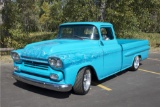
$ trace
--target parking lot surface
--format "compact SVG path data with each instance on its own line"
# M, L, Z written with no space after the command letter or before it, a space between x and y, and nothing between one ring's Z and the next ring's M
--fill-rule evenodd
M12 79L13 64L11 63L7 63L1 64L0 72L1 90L1 103L0 101L1 107L160 107L160 52L151 52L148 59L144 61L142 61L139 70L134 72L126 70L121 72L106 79L102 81L94 81L92 84L91 89L87 95L77 95L72 92L61 93L33 86L23 83L16 82L16 81L13 77Z

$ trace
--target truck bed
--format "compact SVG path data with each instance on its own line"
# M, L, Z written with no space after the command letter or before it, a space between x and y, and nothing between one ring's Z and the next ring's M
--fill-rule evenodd
M136 40L128 39L117 39L117 42L121 45L122 49L122 59L123 57L122 62L122 70L128 68L132 65L134 59L132 59L136 56L139 56L141 60L143 60L147 58L148 56L149 48L149 44L148 40L138 40L134 39Z

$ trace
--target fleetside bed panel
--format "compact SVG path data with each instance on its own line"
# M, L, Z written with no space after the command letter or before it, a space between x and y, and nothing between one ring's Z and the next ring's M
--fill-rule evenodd
M123 60L122 69L128 68L128 67L132 66L133 61L135 56L141 55L139 56L141 56L141 60L143 60L147 58L148 57L149 49L149 44L148 40L130 40L120 39L122 40L117 40L120 45L122 46L123 54Z

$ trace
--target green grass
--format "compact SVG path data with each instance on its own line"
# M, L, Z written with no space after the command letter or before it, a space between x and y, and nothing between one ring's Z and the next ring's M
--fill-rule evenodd
M13 61L10 55L5 55L1 56L0 54L0 63L13 63Z
M160 52L160 48L155 48L151 47L150 51L155 52Z
M160 43L160 34L158 33L139 33L132 35L136 38L142 39L146 39L149 40L150 44L150 46L154 48L155 46L156 48L156 44L159 43Z

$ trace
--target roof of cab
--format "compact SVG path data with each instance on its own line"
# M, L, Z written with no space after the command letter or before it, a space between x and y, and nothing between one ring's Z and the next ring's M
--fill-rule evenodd
M66 22L68 23L63 23L59 26L68 25L85 25L83 24L87 25L86 24L98 26L109 25L107 26L112 26L112 24L107 22Z

